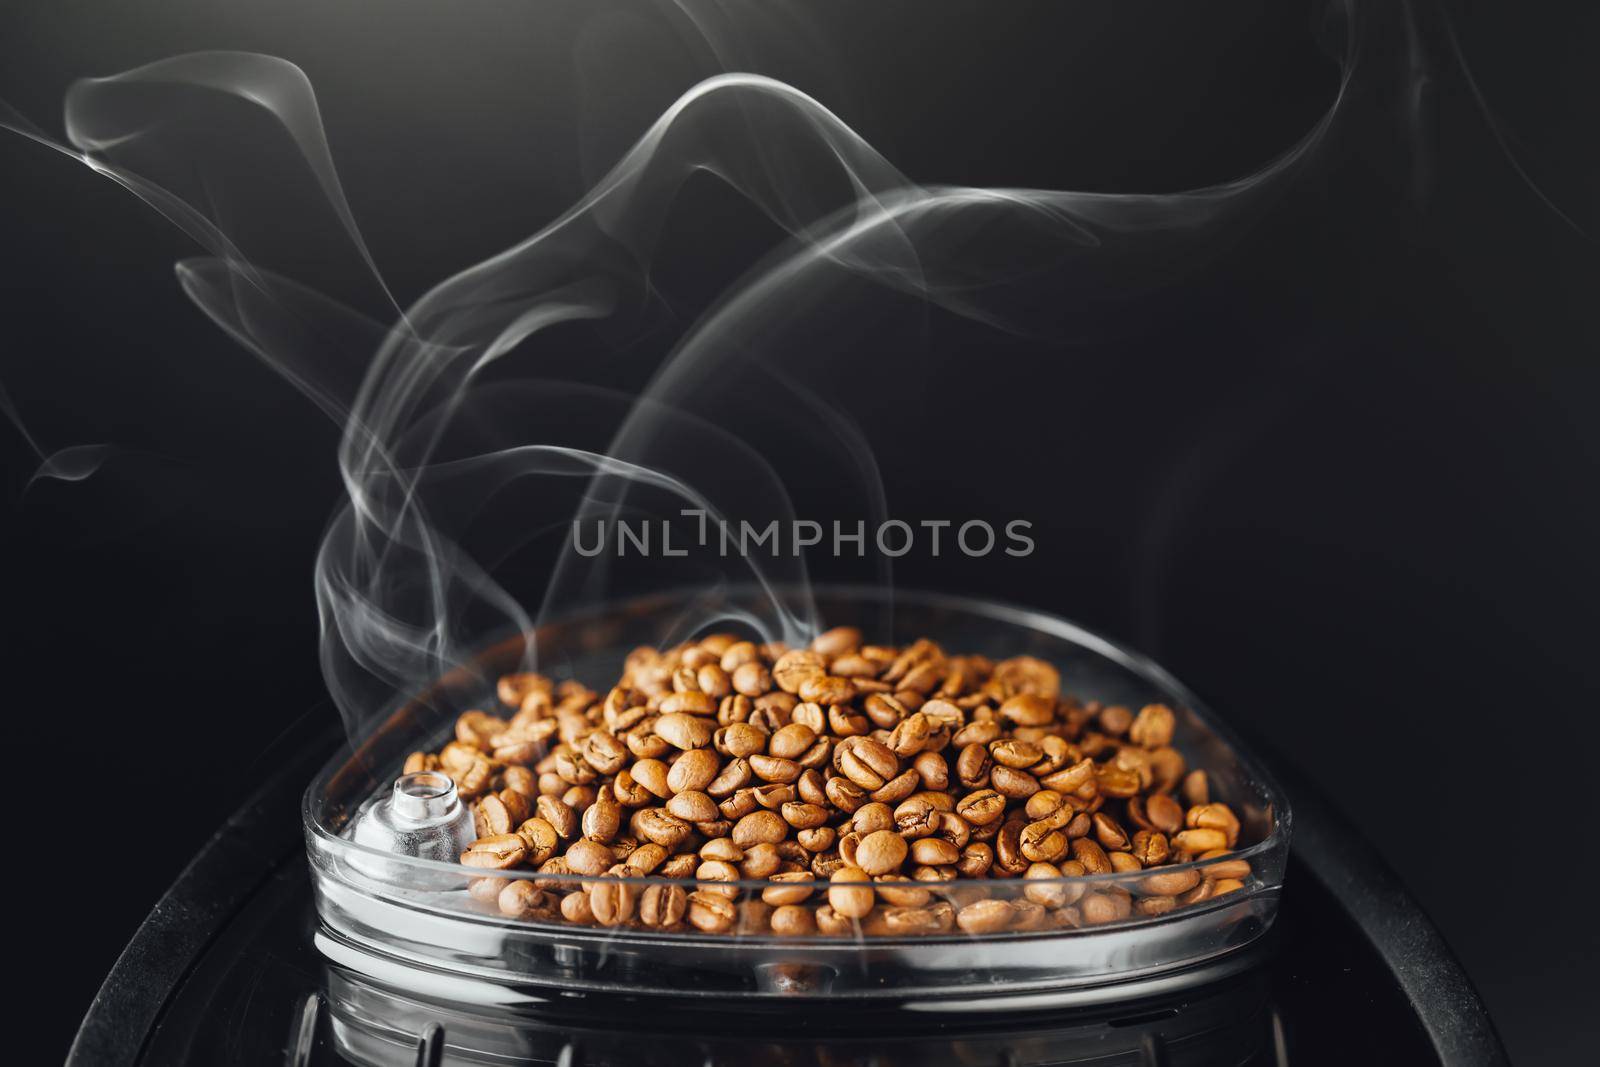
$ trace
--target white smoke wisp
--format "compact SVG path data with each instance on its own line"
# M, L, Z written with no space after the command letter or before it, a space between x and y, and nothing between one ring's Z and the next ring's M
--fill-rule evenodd
M1086 303L1160 282L1175 265L1204 258L1224 235L1260 216L1336 130L1358 65L1352 42L1337 95L1314 126L1251 174L1215 186L1161 195L918 185L834 114L795 87L755 74L724 74L699 83L671 105L584 196L535 234L448 278L402 309L379 271L341 184L310 83L297 66L273 57L233 52L194 53L74 86L67 101L65 146L3 114L0 121L116 180L187 231L209 254L177 265L182 288L225 332L292 382L341 428L338 462L346 495L328 527L314 568L324 674L351 737L363 735L400 696L470 664L486 640L614 593L607 557L585 556L567 541L541 588L508 589L497 574L500 563L567 522L694 510L720 521L793 521L791 494L760 446L770 433L816 434L849 472L840 486L877 519L886 513L884 482L863 436L812 387L834 375L824 346L797 344L825 326L931 307L1014 332L1070 335ZM540 380L538 362L583 323L637 328L657 311L651 260L686 182L709 174L772 221L784 238L676 338L640 395L619 397ZM707 556L697 560L712 624L713 591L731 582L767 590L761 606L733 620L769 640L802 641L816 627L803 556ZM508 377L530 390L508 406Z

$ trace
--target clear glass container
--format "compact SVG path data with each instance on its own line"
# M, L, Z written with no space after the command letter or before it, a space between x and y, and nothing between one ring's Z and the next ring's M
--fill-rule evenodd
M1263 767L1171 675L1141 656L1059 618L1037 611L952 596L820 586L812 594L825 625L857 625L874 641L903 643L926 635L954 654L1039 657L1061 669L1063 693L1113 704L1165 703L1178 713L1174 746L1208 776L1212 798L1229 804L1241 822L1238 849L1224 857L1139 871L1054 880L968 879L918 884L945 919L976 898L1045 901L1039 912L1023 904L1024 928L969 934L957 925L894 927L875 919L829 936L776 937L761 919L767 880L714 883L740 916L731 932L705 933L691 926L664 931L629 922L608 926L508 918L469 895L468 885L486 874L559 888L593 885L596 879L523 870L487 872L453 863L402 856L358 844L349 833L357 811L390 792L408 753L442 745L461 710L494 706L483 679L514 668L526 645L520 635L484 652L481 676L451 676L401 706L356 749L342 748L304 793L303 820L320 924L316 944L329 960L385 987L457 1002L517 1008L593 993L656 997L723 1011L807 999L996 1010L1093 1003L1215 976L1243 966L1244 950L1270 928L1277 911L1292 822L1283 794ZM683 598L664 595L609 605L539 629L539 670L604 690L635 646L654 643L682 616ZM1238 875L1242 860L1250 867L1234 891L1181 904L1163 914L1144 914L1153 875ZM674 886L688 893L709 887L703 881L649 877L609 880L635 890ZM1096 894L1132 902L1131 913L1083 907ZM1074 901L1080 926L1052 918L1062 899ZM755 592L728 592L735 605Z

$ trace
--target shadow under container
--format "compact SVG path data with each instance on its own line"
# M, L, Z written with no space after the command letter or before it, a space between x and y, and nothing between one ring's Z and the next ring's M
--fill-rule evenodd
M869 1002L917 1010L999 1011L1100 1004L1207 982L1249 966L1248 948L1270 928L1278 908L1292 820L1283 794L1263 767L1179 683L1153 662L1077 626L1042 612L954 596L848 587L816 587L811 593L824 626L857 625L874 641L901 643L928 636L952 654L1039 657L1061 670L1063 694L1110 704L1167 703L1178 715L1173 745L1209 778L1211 799L1229 804L1241 821L1240 846L1226 857L1141 871L1056 880L970 879L911 884L958 908L974 899L1081 899L1111 890L1146 899L1151 874L1204 873L1219 863L1250 864L1242 889L1153 916L1135 910L1125 919L1076 927L1051 925L986 934L885 932L883 922L856 923L842 935L775 936L768 928L654 930L634 923L606 926L510 919L469 897L467 885L487 873L453 863L396 855L356 844L349 832L362 807L387 794L409 752L440 747L463 709L494 706L493 678L516 668L525 646L520 637L485 652L477 674L461 673L399 708L354 751L345 745L305 791L302 814L319 918L316 946L333 963L389 988L468 1005L516 1009L603 995L658 998L714 1010L768 1010L798 1001ZM540 628L535 636L540 671L602 688L619 675L625 655L640 644L656 644L683 620L688 598L669 594L608 605ZM762 880L713 884L740 911L760 912L759 897L772 883ZM674 884L688 894L712 884L653 876L618 880L639 892ZM519 870L492 874L579 887L596 879ZM758 591L726 593L729 608L757 602Z

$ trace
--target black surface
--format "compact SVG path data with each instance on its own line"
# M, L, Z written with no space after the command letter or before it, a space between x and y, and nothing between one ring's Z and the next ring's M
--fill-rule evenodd
M828 1014L779 1012L754 1023L663 1010L648 1003L576 1002L558 1018L527 1016L518 1022L530 1061L572 1067L650 1063L694 1065L780 1062L794 1064L986 1064L1008 1067L1117 1055L1134 1064L1427 1063L1488 1067L1506 1062L1486 1012L1432 926L1368 849L1305 786L1292 787L1299 835L1278 924L1256 967L1243 976L1179 996L1119 1004L1111 1009L977 1020L906 1018L838 1009ZM315 921L298 822L299 791L334 742L313 738L214 839L148 918L95 1000L68 1062L74 1067L132 1064L343 1064L332 1027L357 977L326 967L311 944ZM407 999L406 1008L428 1012L442 1027L430 1040L465 1041L473 1027L497 1024L484 1013ZM429 1031L414 1027L390 1045L394 1063L424 1063ZM1329 870L1340 871L1337 897L1322 879Z

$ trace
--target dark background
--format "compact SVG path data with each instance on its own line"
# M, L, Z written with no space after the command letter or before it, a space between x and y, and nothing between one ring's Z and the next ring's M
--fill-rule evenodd
M1447 4L1470 82L1436 16L1419 24L1434 53L1428 81L1376 90L1357 102L1359 123L1258 225L1090 340L984 373L986 353L1020 343L955 320L937 322L915 403L921 433L869 431L896 517L1029 517L1039 549L1027 560L905 557L895 581L1036 604L1141 646L1325 787L1365 829L1435 918L1478 984L1517 1062L1574 1063L1592 1026L1594 755L1600 748L1597 365L1593 26L1578 4ZM56 1055L125 940L177 871L279 756L274 743L296 719L333 716L318 672L310 561L339 493L333 424L197 313L169 269L194 246L126 192L61 156L0 135L0 263L6 388L41 449L114 441L121 449L88 481L27 483L38 461L20 434L0 426L13 759L48 783L29 819L88 850L18 855L12 886L50 885L42 905L73 923L68 964L50 964L52 1009L30 1020ZM199 48L248 48L294 59L317 86L334 152L375 256L402 300L550 219L677 93L711 70L648 4L195 3L137 5L13 2L0 13L0 96L55 134L68 82ZM817 95L910 175L926 181L1123 191L1184 189L1257 169L1325 111L1338 84L1324 21L1309 5L1245 2L1211 4L820 4L809 17L818 38L770 41L773 69ZM711 186L689 188L657 267L687 315L715 288L706 253L763 247L776 233ZM578 130L570 51L587 26L625 13L643 29L618 35L617 76L586 99L609 119ZM828 486L800 481L796 511L826 519ZM862 391L895 389L861 367Z

